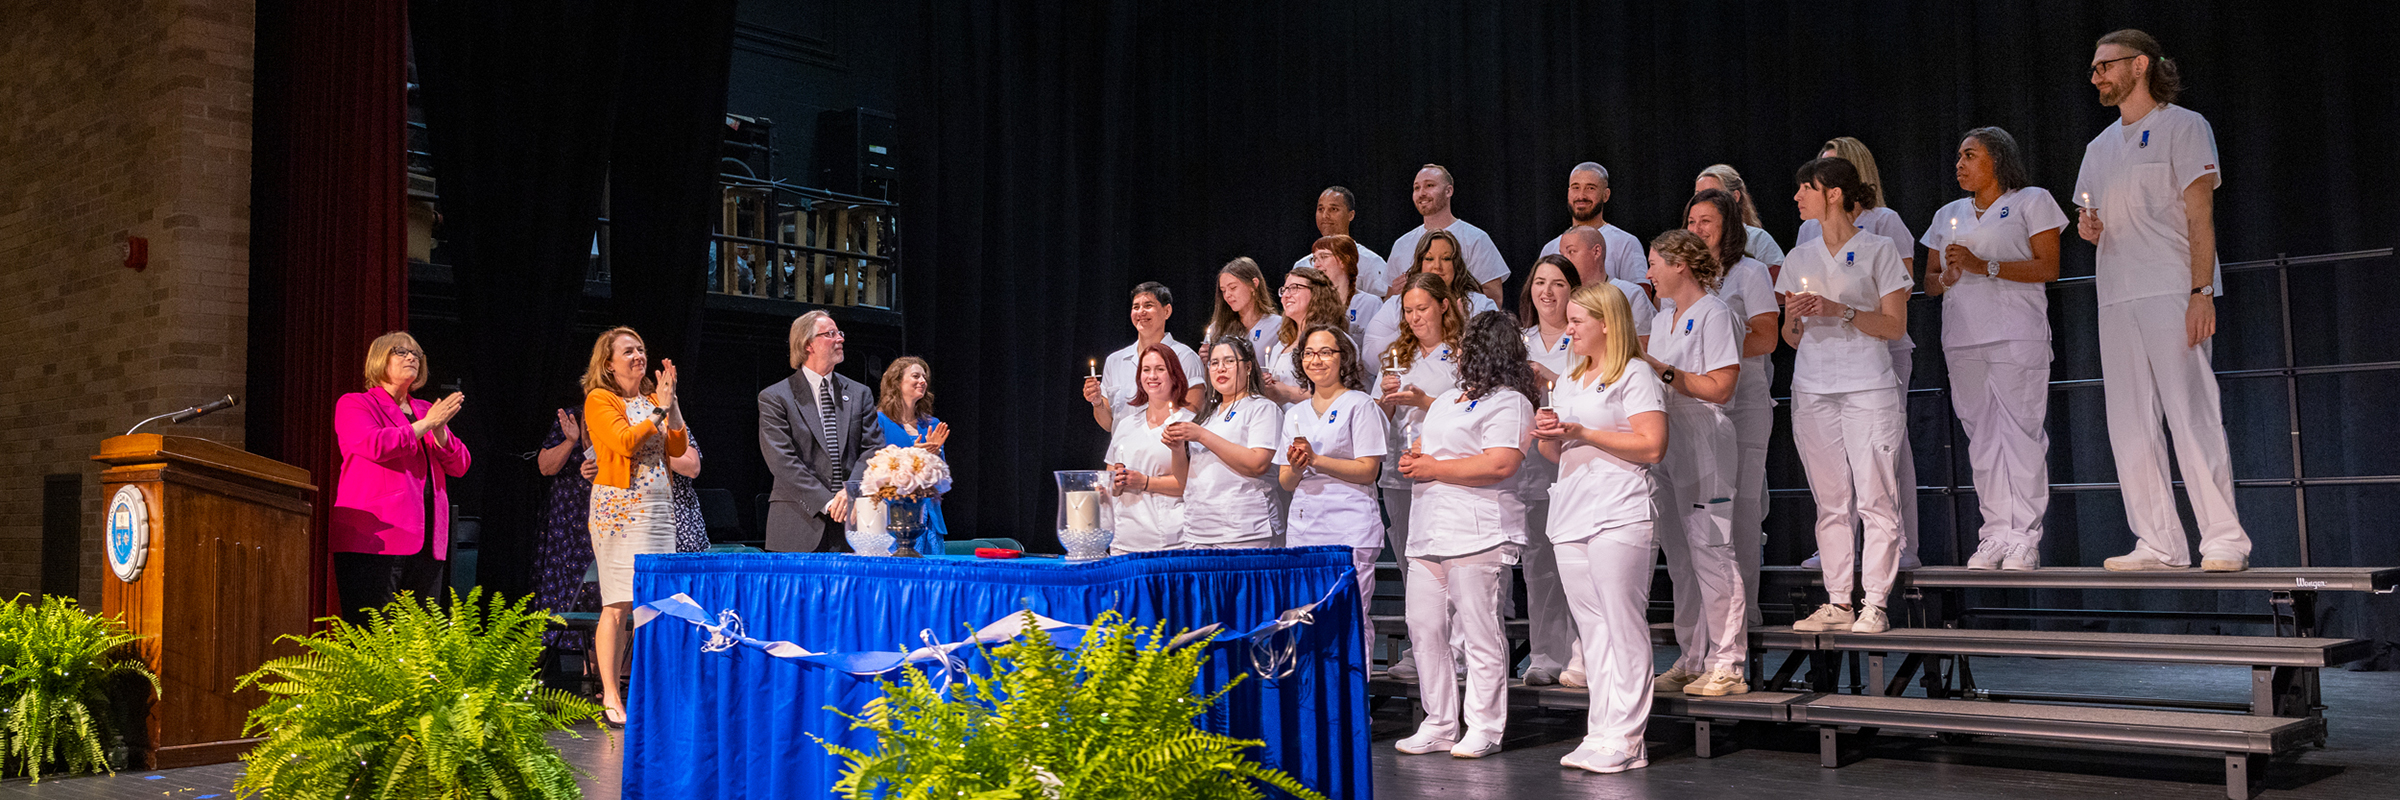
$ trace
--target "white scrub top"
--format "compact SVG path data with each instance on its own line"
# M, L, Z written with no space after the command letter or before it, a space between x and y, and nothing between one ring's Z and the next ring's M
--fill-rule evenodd
M1853 222L1857 228L1889 238L1894 242L1899 258L1905 261L1913 259L1915 236L1898 213L1887 207L1878 206L1861 213ZM1887 350L1892 351L1895 361L1909 357L1903 354L1916 348L1913 339L1904 329L1901 336L1886 343ZM1804 242L1821 238L1821 224L1815 220L1804 220L1795 241Z
M1677 313L1671 301L1656 317L1647 350L1648 354L1684 374L1703 374L1741 363L1740 341L1734 334L1733 315L1721 297L1705 293L1688 312ZM1679 392L1669 392L1666 402L1672 404L1705 402Z
M1457 237L1464 251L1462 258L1468 273L1479 284L1509 278L1510 271L1488 234L1478 227L1463 220L1457 220L1445 229ZM1414 266L1416 246L1427 230L1421 225L1398 238L1391 249L1392 257L1379 281L1379 293L1387 288L1393 275L1404 273Z
M1611 278L1639 284L1646 281L1647 261L1645 248L1640 239L1610 223L1604 223L1599 229L1602 235L1605 254L1603 267ZM1562 254L1563 233L1545 244L1538 256Z
M1861 311L1878 311L1883 295L1913 287L1890 238L1860 230L1837 252L1829 252L1821 239L1804 242L1789 254L1774 289L1788 295L1806 290ZM1795 359L1791 387L1793 391L1826 394L1896 388L1898 383L1887 343L1836 317L1807 318Z
M1275 508L1272 496L1276 471L1272 466L1257 477L1245 477L1232 470L1214 451L1196 441L1187 445L1189 453L1189 475L1183 495L1185 502L1185 543L1222 544L1271 538ZM1200 424L1239 447L1274 449L1282 445L1282 413L1271 400L1252 394L1214 411Z
M1749 320L1761 314L1776 313L1780 311L1768 268L1758 260L1745 257L1730 269L1720 284L1717 294L1727 305L1735 326L1737 352L1749 331ZM1771 353L1741 358L1742 368L1732 397L1723 407L1730 410L1756 407L1771 408L1776 406L1771 391L1773 365Z
M1109 355L1102 363L1101 391L1105 399L1109 402L1113 417L1118 420L1142 410L1130 404L1138 389L1139 341ZM1177 354L1179 362L1191 386L1203 386L1207 380L1201 359L1195 351L1176 340L1171 333L1165 333L1161 341Z
M1311 469L1295 486L1286 527L1286 541L1290 546L1343 545L1355 548L1381 548L1384 528L1374 486L1350 483ZM1282 443L1276 450L1274 464L1289 465L1288 452L1294 438L1307 438L1317 457L1345 459L1385 456L1385 417L1366 392L1346 391L1329 403L1324 413L1317 413L1313 400L1295 404L1285 411Z
M1551 488L1546 535L1555 543L1577 543L1602 535L1620 543L1646 548L1650 545L1645 528L1639 536L1625 526L1657 518L1649 465L1626 461L1595 446L1570 443L1562 450L1558 478ZM1663 412L1666 389L1646 361L1631 360L1615 383L1601 384L1596 367L1584 376L1588 381L1560 380L1550 402L1561 420L1605 432L1631 433L1630 419L1644 412Z
M2170 103L2156 108L2134 124L2114 123L2087 144L2075 188L2077 205L2097 207L2103 231L2097 250L2096 283L2099 306L2158 296L2188 295L2192 288L2188 212L2181 192L2203 178L2212 189L2221 185L2218 154L2212 127L2201 114ZM2215 294L2223 295L2221 267L2211 279Z
M1745 225L1746 237L1746 254L1768 265L1778 265L1784 263L1786 253L1769 233L1759 227Z
M1480 488L1434 481L1414 484L1406 552L1417 557L1450 557L1476 554L1504 544L1526 544L1525 508L1513 492L1515 477ZM1453 459L1477 456L1492 448L1523 449L1534 406L1517 390L1502 388L1469 402L1457 388L1438 395L1424 417L1421 452L1436 459ZM1515 563L1512 549L1503 553L1504 562Z
M1975 256L1995 263L2032 260L2031 237L2043 231L2063 230L2069 220L2053 198L2044 188L2026 187L2001 194L1981 215L1976 214L1971 196L1948 203L1933 216L1921 241L1936 256L1947 250L1953 236ZM1969 270L1942 295L1942 343L1951 349L2006 341L2050 341L2045 285L1994 278L1979 270Z
M1457 387L1460 356L1451 344L1436 344L1430 352L1420 352L1405 371L1399 375L1402 388L1415 387L1428 396L1437 396ZM1386 464L1379 481L1381 487L1397 489L1411 489L1415 483L1397 471L1397 454L1404 451L1421 435L1425 409L1402 407L1391 414L1387 425ZM1381 397L1381 376L1379 364L1369 383Z
M1180 546L1185 525L1184 498L1148 492L1129 492L1109 497L1114 509L1115 531L1112 549L1135 551L1173 549ZM1160 438L1167 424L1193 419L1190 409L1176 409L1158 426L1150 426L1142 412L1118 419L1104 460L1110 464L1123 464L1146 475L1159 475L1171 469L1172 448Z

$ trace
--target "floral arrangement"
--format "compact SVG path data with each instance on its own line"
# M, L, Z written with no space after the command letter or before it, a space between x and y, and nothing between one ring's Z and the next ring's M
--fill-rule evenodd
M923 448L888 445L871 457L859 483L862 494L888 500L929 498L946 493L952 486L951 472L943 459Z

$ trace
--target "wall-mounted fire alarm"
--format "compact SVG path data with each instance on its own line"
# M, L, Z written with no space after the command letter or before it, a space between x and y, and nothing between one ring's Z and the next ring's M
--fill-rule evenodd
M133 236L128 238L119 246L123 257L123 265L127 268L137 271L142 271L146 268L148 259L147 248L147 241L145 237Z

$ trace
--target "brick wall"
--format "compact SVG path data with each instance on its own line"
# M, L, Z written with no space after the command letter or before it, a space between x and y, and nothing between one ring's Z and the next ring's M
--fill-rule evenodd
M84 475L81 601L97 609L102 577L98 467L88 460L101 440L148 416L244 389L246 344L254 0L143 0L103 3L9 1L0 38L0 167L0 337L9 347L0 364L0 599L39 590L42 476L70 471ZM239 408L173 430L240 446L243 428ZM138 273L123 267L118 246L129 235L149 239L149 267Z

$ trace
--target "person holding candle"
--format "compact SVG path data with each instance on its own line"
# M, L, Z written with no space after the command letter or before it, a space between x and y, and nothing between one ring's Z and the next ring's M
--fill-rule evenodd
M1557 473L1556 462L1535 452L1526 452L1515 487L1518 501L1526 506L1527 536L1521 570L1525 585L1530 653L1522 679L1529 685L1563 684L1583 687L1583 666L1577 652L1575 623L1561 580L1557 559L1544 532L1550 503L1549 492ZM1574 337L1568 332L1570 299L1584 283L1577 267L1564 256L1552 254L1539 257L1529 272L1518 303L1533 322L1519 333L1531 368L1543 387L1553 386L1572 366ZM1534 402L1548 403L1546 395L1535 395Z
M1139 410L1117 422L1104 460L1110 465L1115 526L1111 555L1180 548L1186 522L1182 493L1189 462L1185 448L1169 443L1164 435L1169 425L1194 419L1185 403L1182 388L1189 385L1176 352L1164 342L1151 344L1140 357L1138 389L1131 402Z
M1447 750L1453 757L1479 758L1499 751L1507 714L1508 643L1503 632L1500 606L1511 582L1510 571L1526 542L1525 509L1514 490L1527 442L1533 402L1542 391L1531 369L1514 316L1495 310L1478 315L1465 331L1457 384L1433 398L1425 410L1420 436L1397 461L1397 470L1413 481L1412 521L1407 532L1406 620L1428 675L1452 675L1450 642L1454 634L1465 656L1466 686L1462 731L1458 684L1441 678L1420 683L1420 701L1426 715L1415 734L1396 743L1396 750L1413 755Z
M1712 189L1699 192L1685 205L1685 227L1708 243L1721 263L1731 264L1716 292L1732 313L1741 346L1741 371L1733 394L1723 409L1734 430L1736 456L1730 540L1743 581L1747 624L1756 625L1763 621L1758 602L1759 577L1763 559L1763 521L1767 511L1766 462L1776 403L1770 394L1773 375L1772 353L1776 347L1780 307L1766 265L1744 254L1744 234L1732 222L1737 219L1737 202L1728 192Z
M686 427L677 397L678 372L672 361L663 360L655 377L648 372L645 344L631 328L619 327L605 332L596 340L583 382L587 395L583 416L589 422L597 466L588 524L603 607L593 657L599 667L603 706L610 723L623 725L627 717L618 684L619 668L630 640L623 632L631 607L634 563L637 554L675 553L674 526L667 461L685 454Z
M1289 546L1340 545L1350 547L1359 594L1359 623L1363 643L1373 641L1369 612L1376 582L1375 561L1382 548L1383 526L1374 491L1386 447L1384 413L1367 393L1366 374L1354 341L1339 327L1315 324L1302 337L1300 382L1311 397L1286 409L1282 427L1282 445L1275 455L1278 485L1292 495L1285 537Z
M1579 748L1560 760L1561 765L1606 774L1647 766L1644 734L1653 699L1652 650L1648 618L1656 511L1651 466L1663 457L1669 437L1664 387L1642 354L1626 295L1610 283L1579 287L1567 311L1567 335L1573 343L1574 363L1552 389L1548 407L1536 410L1533 432L1543 456L1559 463L1557 481L1551 486L1546 535L1557 555L1561 580L1578 628L1580 660L1589 672L1587 732Z
M1212 341L1207 358L1208 380L1197 420L1170 423L1163 434L1167 445L1188 448L1188 480L1184 494L1186 514L1183 541L1186 546L1203 549L1268 547L1281 526L1274 519L1277 510L1270 468L1275 450L1281 443L1282 411L1262 393L1261 367L1248 339L1239 335L1223 335Z
M1137 362L1152 344L1163 344L1174 354L1183 374L1191 377L1193 383L1183 393L1183 407L1187 408L1199 402L1201 366L1197 353L1176 340L1165 328L1174 308L1172 292L1164 285L1153 281L1140 284L1133 288L1129 316L1137 334L1136 342L1109 355L1103 367L1084 377L1083 398L1091 405L1093 420L1104 430L1113 431L1118 420L1141 411L1141 405L1131 399L1140 393Z
M1384 509L1391 520L1394 542L1405 556L1405 534L1410 528L1409 515L1415 481L1397 470L1397 460L1420 435L1425 412L1436 395L1457 386L1459 357L1458 344L1465 325L1454 283L1431 273L1420 273L1405 284L1396 304L1404 310L1406 325L1387 353L1388 365L1378 384L1378 403L1389 419L1386 444L1387 462L1379 483Z
M1721 696L1749 691L1743 672L1747 659L1746 597L1730 537L1736 446L1733 428L1720 407L1730 399L1738 383L1742 348L1735 316L1715 292L1725 269L1706 241L1687 230L1673 228L1652 239L1649 276L1660 293L1661 307L1641 357L1656 373L1664 387L1669 438L1658 468L1662 548L1674 590L1674 626L1680 654L1674 665L1654 679L1655 689L1701 696Z
M1383 304L1367 327L1360 345L1380 360L1401 336L1404 316L1401 295L1409 281L1419 274L1430 274L1448 284L1452 302L1460 306L1459 316L1462 321L1484 311L1497 309L1496 302L1477 288L1473 277L1464 270L1459 254L1465 252L1457 239L1446 231L1435 231L1418 240L1414 266L1394 284L1398 288Z
M1785 253L1770 233L1759 227L1761 222L1743 179L1734 168L1726 164L1714 164L1703 170L1695 181L1695 193L1714 188L1732 194L1741 207L1745 238L1745 253L1772 267L1780 267L1785 259Z
M1203 334L1203 341L1212 341L1224 334L1247 335L1255 348L1263 346L1268 337L1274 336L1287 323L1266 290L1263 274L1255 261L1247 257L1238 257L1220 268L1217 278L1218 289L1214 314Z
M1889 196L1881 182L1872 154L1861 141L1853 137L1839 137L1823 144L1819 157L1839 157L1850 161L1857 169L1865 186L1874 192L1875 200L1852 222L1855 226L1889 238L1898 245L1904 270L1915 280L1918 274L1913 256L1915 237L1900 216L1888 207ZM1908 430L1904 420L1900 443L1896 448L1895 479L1900 491L1897 497L1901 536L1900 570L1915 570L1923 565L1918 556L1918 507L1917 482L1913 450L1908 440ZM1904 418L1908 408L1907 392L1913 373L1914 340L1904 329L1899 337L1886 343L1892 360ZM1817 220L1803 220L1797 241L1821 238L1821 229ZM1805 568L1821 569L1820 557L1814 554L1802 563Z
M1922 240L1929 250L1925 291L1943 299L1943 349L1949 366L1954 407L1969 440L1967 450L1983 524L1978 531L1980 546L1965 562L1968 569L2036 570L2048 501L2047 435L2045 427L2052 356L2045 284L2059 276L2059 233L2068 221L2048 191L2028 185L2030 172L2013 137L1998 127L1969 130L1959 145L1955 173L1959 186L1970 194L1938 210Z
M1317 196L1313 220L1321 237L1312 245L1310 254L1296 260L1291 267L1312 267L1327 271L1327 266L1320 261L1320 253L1327 248L1327 240L1337 237L1352 240L1348 261L1349 273L1337 279L1345 296L1355 293L1378 301L1383 295L1388 281L1386 260L1368 248L1357 244L1349 234L1356 215L1355 193L1342 186L1329 186ZM1361 324L1370 314L1360 316L1355 324Z
M2200 530L2200 567L2208 572L2245 570L2252 545L2236 512L2229 453L2209 344L2217 328L2213 297L2222 294L2213 217L2213 191L2222 183L2213 129L2203 116L2174 102L2181 86L2176 66L2150 34L2127 28L2099 38L2092 57L2090 78L2102 105L2116 108L2120 119L2087 144L2075 190L2085 201L2078 218L2078 234L2097 246L2098 329L2103 342L2101 361L2111 443L2129 524L2138 542L2129 554L2106 559L2106 568L2121 571L2187 568L2192 561L2168 476L2167 444L2160 431L2161 416L2173 438L2176 460Z
M1287 274L1278 295L1291 316L1275 335L1257 349L1264 379L1263 394L1283 409L1307 399L1309 393L1299 387L1298 378L1302 371L1298 357L1303 331L1308 327L1320 324L1348 329L1338 287L1327 273L1312 267L1297 267Z
M1906 329L1907 302L1913 286L1898 255L1899 246L1887 237L1856 227L1854 217L1869 206L1873 194L1847 159L1818 157L1797 170L1795 202L1803 218L1821 220L1823 237L1796 246L1778 279L1777 289L1789 295L1782 335L1797 351L1791 385L1793 438L1817 505L1816 534L1829 602L1794 625L1800 631L1847 630L1865 635L1889 630L1886 603L1899 566L1899 524L1894 456L1905 421L1886 342ZM1864 582L1864 604L1852 611L1852 592ZM1852 544L1853 524L1864 524L1863 546Z

